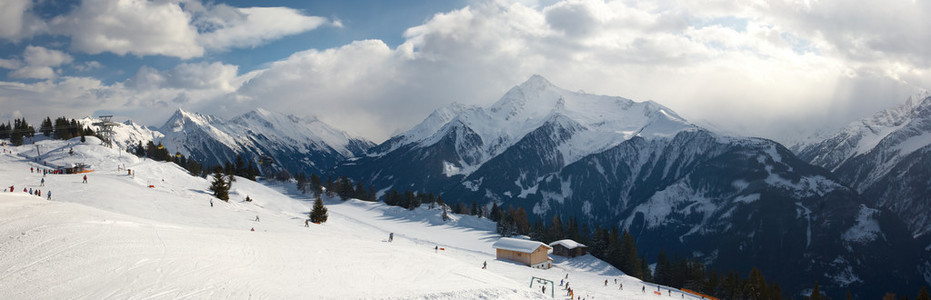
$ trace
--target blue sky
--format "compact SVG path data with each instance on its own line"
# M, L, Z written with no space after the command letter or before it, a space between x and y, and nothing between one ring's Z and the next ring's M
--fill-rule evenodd
M931 54L924 48L931 43L931 4L925 1L897 0L851 4L847 1L605 1L601 0L323 1L78 0L0 0L0 121L22 116L34 121L49 116L79 117L111 112L116 118L159 127L177 108L228 118L258 107L299 116L314 116L334 126L379 142L418 123L432 111L453 103L486 106L533 74L540 74L562 88L660 102L692 121L736 133L786 140L815 128L834 128L898 104L931 86Z

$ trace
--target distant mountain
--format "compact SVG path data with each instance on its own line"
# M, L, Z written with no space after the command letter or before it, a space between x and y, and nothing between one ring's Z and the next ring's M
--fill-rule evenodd
M926 94L910 98L903 106L882 111L868 118L855 122L815 143L797 146L799 158L833 171L842 182L861 193L870 205L890 209L903 219L914 236L931 240L931 204L928 200L931 195L931 115L931 97Z
M839 296L848 289L868 298L881 296L884 290L909 290L922 283L917 265L924 253L899 220L886 210L875 209L826 170L805 163L780 144L764 139L721 136L689 123L668 108L653 102L636 102L624 98L577 93L558 88L540 76L535 76L508 91L499 101L487 108L455 104L438 110L414 128L373 148L368 155L339 164L335 172L375 186L381 193L389 189L439 192L447 202L480 203L495 201L504 206L520 206L545 221L554 215L629 229L641 247L653 255L663 249L702 259L721 269L734 269L746 274L754 265L781 283L785 291L796 293L818 281L823 288Z
M305 119L259 109L243 114L228 121L212 116L187 112L180 109L158 130L165 136L159 140L171 151L178 151L190 158L209 166L235 161L238 154L246 160L257 163L264 173L282 171L322 174L340 161L356 156L365 154L365 150L375 144L364 139L351 136L328 125L317 119Z

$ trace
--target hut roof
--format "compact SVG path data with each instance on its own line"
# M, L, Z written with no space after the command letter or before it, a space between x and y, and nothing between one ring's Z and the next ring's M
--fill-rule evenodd
M492 246L497 249L516 251L526 253L531 253L538 249L541 245L550 249L551 247L541 242L526 240L517 239L511 238L502 238L495 242Z
M587 247L586 245L582 244L570 239L564 239L562 240L561 240L550 243L550 246L561 245L567 248L568 249L574 249L580 247Z

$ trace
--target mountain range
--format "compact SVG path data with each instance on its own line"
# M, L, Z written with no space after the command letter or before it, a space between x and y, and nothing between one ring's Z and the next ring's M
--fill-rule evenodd
M651 262L660 249L700 260L717 269L748 273L754 266L782 284L783 290L798 295L816 281L832 296L851 291L864 298L879 298L887 291L910 291L931 281L931 259L928 254L929 176L921 176L931 169L928 155L931 133L931 98L915 98L903 107L882 112L818 141L793 146L792 150L768 139L724 135L691 123L661 104L564 90L536 74L487 107L454 104L436 110L418 125L378 145L343 133L315 119L308 120L258 109L228 121L179 109L162 127L147 133L170 149L209 164L233 161L237 155L262 164L264 174L288 171L347 177L375 188L381 195L391 189L441 194L446 202L522 207L538 220L574 217L584 223L629 230Z
M793 152L772 140L720 135L690 123L668 108L653 102L635 102L629 99L572 92L556 87L539 75L508 91L500 100L488 107L453 105L436 111L420 124L370 150L368 155L340 164L335 172L375 186L381 192L389 189L439 192L448 203L495 202L503 206L522 207L544 221L554 216L579 218L582 222L627 229L650 254L662 249L700 259L719 269L734 269L745 274L754 266L775 277L787 291L800 291L817 280L823 288L838 294L847 289L871 297L882 297L876 283L892 289L917 286L928 266L918 267L927 257L899 218L860 195L829 171L798 158ZM803 268L785 268L786 264Z

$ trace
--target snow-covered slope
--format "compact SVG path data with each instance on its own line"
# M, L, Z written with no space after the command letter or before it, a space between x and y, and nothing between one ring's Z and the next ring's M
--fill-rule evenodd
M338 162L364 153L373 143L335 129L317 119L305 119L257 109L227 121L211 116L188 112L178 109L159 131L165 135L161 141L169 151L177 151L208 166L231 162L235 162L237 154L257 164L268 175L272 175L271 171L286 170L300 172L321 174Z
M158 141L164 137L164 134L152 128L140 125L129 120L121 123L117 123L112 128L112 143L114 147L121 149L128 149L140 144L144 146L150 141ZM85 126L93 129L99 131L99 127L94 124L102 121L98 118L85 117L77 121Z
M376 147L374 154L341 164L335 171L380 190L409 190L438 193L449 203L469 203L521 207L533 214L529 220L549 220L555 216L609 228L616 226L630 231L647 254L664 250L705 261L715 268L747 273L754 267L766 270L789 292L796 293L818 280L824 289L833 292L848 290L868 292L871 285L915 284L905 279L917 277L918 246L899 221L883 209L862 219L860 206L865 200L830 173L797 158L790 150L768 139L724 136L688 123L666 107L650 102L639 103L622 98L575 93L560 89L537 75L511 90L489 108L456 105L439 110L411 130ZM879 224L881 234L857 235L863 227L854 226L861 219ZM777 273L786 263L806 265L806 269ZM888 260L863 259L864 254L892 258ZM894 267L896 274L882 271ZM911 249L898 254L894 249ZM782 249L776 254L767 249Z
M931 183L927 182L929 165L931 165L931 98L927 94L909 99L905 105L877 113L869 118L858 121L817 143L805 146L799 146L799 157L808 160L813 164L830 169L845 183L862 193L873 205L890 209L903 218L915 236L923 236L931 232L931 204L927 200L931 192Z
M549 299L552 288L542 295L538 282L529 287L532 276L557 281L568 277L577 295L590 299L652 299L655 286L630 277L590 255L568 261L557 257L554 269L540 270L494 259L493 243L498 239L489 221L468 216L452 215L453 221L441 222L440 211L421 208L411 211L372 202L328 200L329 222L303 227L312 202L285 186L267 186L240 178L234 183L230 202L215 200L211 206L207 180L191 176L173 164L140 159L99 145L92 137L86 144L78 141L41 141L43 149L52 149L35 158L34 146L4 147L0 159L0 182L15 187L0 194L0 290L6 299L115 298L180 299L227 298L293 299ZM95 165L95 171L88 174L88 183L82 183L82 175L44 175L30 172L30 168L44 169L77 162ZM42 198L22 192L23 188L42 189ZM134 177L116 169L124 166L136 171ZM566 299L564 290L556 288L555 299ZM673 288L675 298L694 299ZM386 242L389 231L395 234L394 242ZM248 194L254 202L241 200ZM625 289L613 284L617 278ZM489 269L480 269L487 260Z

